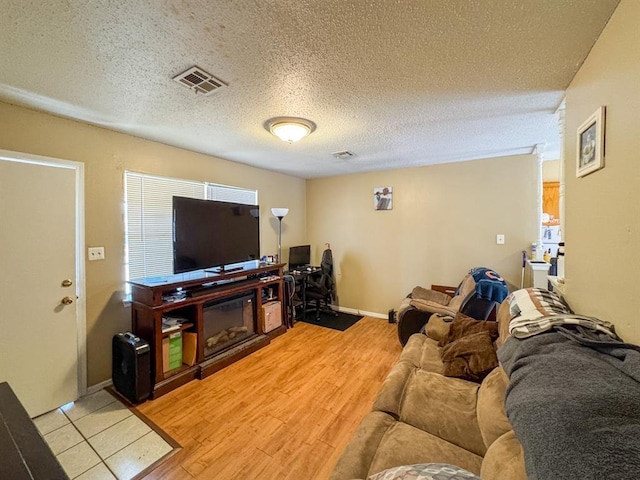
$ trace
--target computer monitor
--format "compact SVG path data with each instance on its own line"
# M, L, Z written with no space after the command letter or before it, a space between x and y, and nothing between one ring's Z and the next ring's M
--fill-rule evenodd
M304 267L310 265L310 245L301 245L299 246L290 247L289 252L289 270L293 270L297 268Z

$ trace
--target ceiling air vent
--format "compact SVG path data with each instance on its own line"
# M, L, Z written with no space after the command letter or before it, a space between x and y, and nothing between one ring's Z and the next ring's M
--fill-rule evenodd
M206 96L227 85L224 82L209 74L197 66L195 66L178 75L173 78L175 81L188 87L196 92Z
M344 150L346 151L340 151L332 153L333 156L338 159L343 160L349 159L354 157L357 155L356 154L350 151Z

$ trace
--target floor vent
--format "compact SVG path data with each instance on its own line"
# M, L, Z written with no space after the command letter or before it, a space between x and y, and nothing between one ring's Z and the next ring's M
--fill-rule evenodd
M213 76L196 66L195 66L172 78L177 82L184 85L198 93L206 96L226 86L224 82Z

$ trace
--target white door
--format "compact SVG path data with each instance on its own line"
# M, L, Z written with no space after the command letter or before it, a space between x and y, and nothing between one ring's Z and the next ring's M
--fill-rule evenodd
M54 409L78 398L78 331L76 301L77 290L76 265L76 172L74 168L10 161L0 158L0 381L7 381L32 417Z

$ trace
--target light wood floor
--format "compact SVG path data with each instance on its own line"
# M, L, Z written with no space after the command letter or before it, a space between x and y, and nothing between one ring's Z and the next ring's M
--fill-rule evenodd
M365 317L344 333L300 322L266 347L202 381L194 381L158 399L144 403L137 408L181 444L182 450L152 472L146 479L239 479L326 480L357 425L371 407L379 387L401 352L395 326L382 319Z

